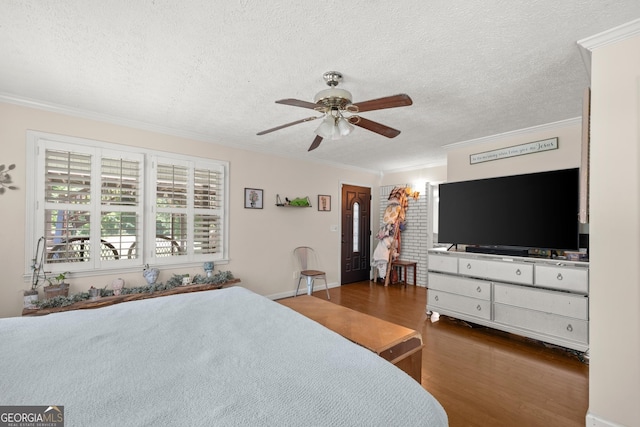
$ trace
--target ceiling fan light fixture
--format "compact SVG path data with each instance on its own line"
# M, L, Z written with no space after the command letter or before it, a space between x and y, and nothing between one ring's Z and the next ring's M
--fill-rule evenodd
M331 115L327 115L322 121L318 127L315 131L315 133L325 139L332 138L335 132L335 118Z
M337 120L337 127L340 135L342 136L346 136L350 134L354 129L354 126L351 125L348 121L348 120L343 117L342 117Z

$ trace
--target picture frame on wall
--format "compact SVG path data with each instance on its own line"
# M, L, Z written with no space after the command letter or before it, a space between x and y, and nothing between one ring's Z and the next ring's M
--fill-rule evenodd
M331 211L331 196L329 195L318 195L318 211Z
M248 188L244 188L244 208L253 209L263 209L263 189Z

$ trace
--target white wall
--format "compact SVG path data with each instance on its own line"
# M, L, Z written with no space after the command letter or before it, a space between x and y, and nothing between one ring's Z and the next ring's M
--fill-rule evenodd
M6 192L0 196L1 216L3 224L2 239L5 244L0 245L0 261L3 279L0 283L0 317L17 316L22 312L22 291L29 288L28 278L24 278L25 262L24 257L26 173L26 130L34 130L147 148L230 161L230 264L219 265L217 269L228 270L242 280L242 285L258 293L273 297L291 295L295 289L291 253L295 246L305 244L316 248L331 285L340 284L340 232L330 231L330 225L340 225L340 199L342 182L372 187L372 206L378 205L379 174L332 167L317 163L289 159L235 149L221 145L172 136L36 109L4 103L0 103L0 164L17 164L11 175L18 190ZM116 275L70 278L71 293L82 291L92 286L103 287L111 282ZM243 205L243 191L245 187L264 189L264 210L245 209ZM275 203L278 192L281 196L296 197L309 196L314 207L309 209L276 208ZM318 194L332 195L332 211L320 213L316 207ZM166 281L174 273L203 274L201 269L161 270L160 281ZM123 278L129 285L144 284L141 265L140 271L118 276ZM378 224L377 209L372 209L372 224Z
M615 425L640 426L640 184L640 35L629 39L597 48L592 53L591 152L590 269L590 346L591 358L588 426L610 426Z

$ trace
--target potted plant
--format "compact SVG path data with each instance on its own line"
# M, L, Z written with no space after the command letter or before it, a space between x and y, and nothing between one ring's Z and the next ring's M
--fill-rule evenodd
M64 282L66 275L70 274L70 272L63 272L54 277L55 284L50 284L44 287L45 299L49 299L58 296L62 296L67 297L69 292L69 284Z

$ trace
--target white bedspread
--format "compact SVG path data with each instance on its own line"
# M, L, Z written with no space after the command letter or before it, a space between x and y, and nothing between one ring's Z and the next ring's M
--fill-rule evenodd
M0 405L65 405L65 426L441 426L447 425L447 417L439 403L409 376L388 362L288 308L240 287L178 295L124 303L98 309L67 312L38 317L0 319Z

